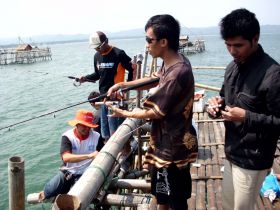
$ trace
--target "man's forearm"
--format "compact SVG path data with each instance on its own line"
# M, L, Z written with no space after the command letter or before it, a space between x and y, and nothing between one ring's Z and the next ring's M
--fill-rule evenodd
M121 82L117 84L119 87L120 88L124 88L140 84L154 79L155 78L146 77L144 78L142 78L140 79L127 82ZM150 87L154 87L158 84L156 82L155 84L144 86L140 88L137 88L137 90L144 90L152 88Z
M92 159L96 157L91 153L89 154L78 154L80 155L69 153L64 153L62 156L63 161L65 162L74 163L89 159Z

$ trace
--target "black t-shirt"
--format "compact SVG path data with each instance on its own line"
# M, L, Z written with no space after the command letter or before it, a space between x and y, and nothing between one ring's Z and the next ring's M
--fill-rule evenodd
M100 94L103 94L107 92L110 87L117 83L124 81L125 77L125 69L129 71L128 77L128 81L131 81L133 77L133 69L131 63L131 58L122 50L115 47L112 47L108 52L101 54L100 52L96 52L94 56L94 65L95 71L92 75L87 75L86 78L92 80L99 80L99 88Z

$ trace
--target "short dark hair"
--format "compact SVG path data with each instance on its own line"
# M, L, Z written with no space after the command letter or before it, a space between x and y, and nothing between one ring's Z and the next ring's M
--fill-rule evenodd
M224 40L238 36L242 36L243 38L247 40L252 41L255 36L260 34L260 26L255 14L247 10L248 9L240 8L242 9L238 9L234 10L223 18L220 22L220 31L221 35Z
M178 21L172 16L168 14L165 14L161 15L156 15L150 18L146 24L145 27L145 31L147 31L147 29L151 27L157 39L167 39L169 44L169 48L175 50L173 51L178 51L179 47L180 27L180 25Z
M88 99L88 100L92 100L90 99L96 98L100 96L100 93L95 91L93 91L89 94ZM99 99L99 101L100 101L100 100Z

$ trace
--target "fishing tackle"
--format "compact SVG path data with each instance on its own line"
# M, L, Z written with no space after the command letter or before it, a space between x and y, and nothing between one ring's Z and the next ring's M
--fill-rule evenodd
M72 76L66 76L70 79L73 79L74 80L73 83L74 86L77 87L81 85L80 78L79 78ZM95 80L84 79L86 80L84 81L95 83Z
M49 115L54 114L57 112L65 110L82 104L87 103L93 103L101 101L105 99L106 98L108 98L107 93L106 93L97 97L84 101L68 106L43 114L27 119L10 125L5 126L1 128L0 129L1 130L8 128L10 130L11 127L36 119ZM154 78L150 80L139 84L124 88L119 90L118 92L121 93L118 95L121 95L126 92L130 90L133 90L138 88L143 87L154 84L159 82L159 78ZM121 101L120 103L122 103Z
M69 79L73 79L74 80L73 83L74 86L77 87L81 85L80 79L76 77L72 76L68 76Z

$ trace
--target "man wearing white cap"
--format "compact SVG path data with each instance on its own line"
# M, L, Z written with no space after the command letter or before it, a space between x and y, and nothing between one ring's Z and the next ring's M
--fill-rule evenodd
M91 35L89 39L90 47L96 50L94 57L94 68L95 72L91 74L84 76L80 77L80 82L93 81L99 80L99 90L100 94L105 94L109 88L116 84L125 80L125 70L129 71L127 81L131 81L133 78L134 67L136 66L131 63L131 58L122 50L116 47L109 45L107 36L101 31L97 31ZM106 106L102 106L101 119L101 133L102 137L106 140L114 133L123 120L123 118L116 118L108 117L108 109Z
M85 110L77 111L75 119L68 122L71 126L75 126L75 127L67 131L62 135L60 153L64 164L58 174L51 179L44 187L44 191L40 192L39 197L41 201L58 195L67 193L72 185L79 179L91 162L96 156L101 148L100 144L99 139L100 134L91 129L99 126L93 123L93 113L89 111Z

